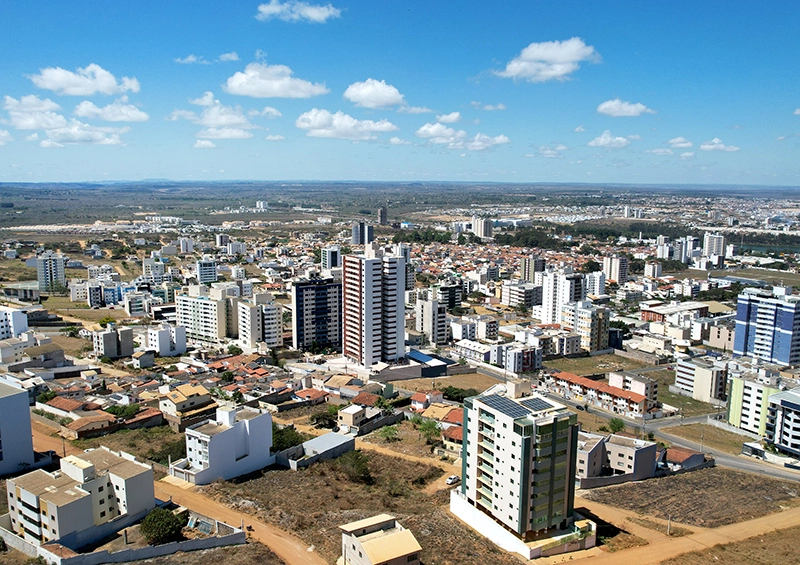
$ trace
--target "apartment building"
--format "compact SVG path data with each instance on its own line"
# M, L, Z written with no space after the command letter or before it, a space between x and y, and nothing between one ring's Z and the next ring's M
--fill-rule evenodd
M23 333L28 331L28 321L27 314L23 311L19 309L5 306L0 306L0 340L16 337Z
M186 428L185 433L187 457L173 463L170 467L170 475L198 485L207 484L219 479L226 480L259 470L275 463L275 456L270 453L272 445L272 419L270 413L248 408L236 410L217 409L215 418L203 421Z
M67 257L61 254L50 251L46 251L41 254L36 259L38 287L39 291L49 292L56 288L66 288L67 281L66 276L65 269Z
M382 514L340 526L342 534L342 556L340 562L344 565L417 565L421 564L420 557L421 547L412 533L397 522L395 517L387 514Z
M609 257L604 257L603 262L603 272L607 280L616 282L618 285L622 285L628 281L628 266L629 262L627 257L614 254Z
M529 283L521 283L517 284L507 284L502 286L501 291L501 303L513 308L522 307L529 309L536 305L542 305L542 287Z
M19 389L10 385L0 382L0 476L18 472L23 466L34 464L34 454L32 442L30 413L29 408L29 396L27 390Z
M524 257L521 259L520 272L520 276L521 280L532 283L536 282L536 273L543 273L545 270L546 263L544 258L536 256L529 257Z
M315 346L321 348L331 348L335 350L341 350L342 344L342 282L330 277L324 278L297 279L292 282L291 295L293 348L301 350L305 350Z
M792 287L773 287L771 292L758 289L747 288L738 298L733 351L734 356L752 356L773 363L792 365L800 363L800 296L792 295Z
M726 396L726 368L724 364L718 362L713 358L691 358L689 359L680 359L676 364L676 371L675 386L689 396L703 402L710 403L715 400L724 400Z
M617 371L608 373L608 384L613 387L634 392L643 396L647 399L648 404L648 408L655 406L658 400L658 396L659 386L657 381L634 371Z
M178 356L183 355L186 351L186 328L182 326L171 326L166 323L158 327L148 327L147 332L147 349L155 351L160 356L165 357Z
M561 322L565 329L569 329L580 336L582 350L591 353L608 349L610 312L607 308L593 305L590 301L582 301L578 302L570 302L561 306Z
M42 470L36 470L25 475L7 480L8 502L12 528L20 537L34 544L44 543L73 535L87 543L92 540L91 529L123 516L141 517L155 506L153 471L149 465L138 461L133 455L100 447L83 453L79 456L70 456L60 459L60 470L52 473Z
M333 245L325 247L321 251L321 266L322 270L329 270L341 267L341 247L338 245Z
M134 353L133 336L133 332L132 328L122 327L117 327L113 324L109 323L106 329L102 331L96 331L92 333L94 353L97 358L107 357L110 359L116 359L125 357L129 357Z
M415 306L416 323L416 331L423 333L430 344L437 345L446 343L448 338L448 328L446 316L446 307L437 300L427 300L423 301L418 301Z
M199 284L215 282L218 280L217 273L217 265L216 260L209 256L205 256L203 259L199 260L195 263L195 273Z
M182 294L176 296L176 323L186 329L186 338L205 343L217 343L225 339L227 326L226 313L226 301L212 298L208 296L191 296Z
M244 346L252 348L257 347L259 343L263 343L270 348L278 347L283 345L282 328L283 330L282 307L275 303L271 293L261 293L254 295L251 299L239 301L237 305L238 311L238 339Z
M356 245L369 245L374 239L374 227L366 224L363 222L357 222L352 225L352 231L351 244Z
M578 444L576 475L580 478L590 478L594 477L628 475L628 480L642 480L653 477L655 473L657 456L657 443L612 434L607 436L580 432Z
M568 271L546 272L542 279L542 303L540 309L534 309L532 313L538 316L542 323L547 324L560 323L561 307L566 303L586 300L586 289L583 275L579 273L573 273Z
M763 437L766 435L771 396L781 393L786 387L779 375L762 370L756 374L751 372L738 374L729 379L727 403L727 420L729 424Z
M769 397L769 404L765 439L780 451L794 457L800 457L800 387L778 393Z

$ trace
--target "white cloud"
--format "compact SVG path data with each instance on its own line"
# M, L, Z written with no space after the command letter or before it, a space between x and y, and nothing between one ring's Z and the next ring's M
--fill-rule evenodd
M41 141L39 145L44 148L57 148L64 147L64 145L60 143L58 143L49 139L45 139Z
M38 133L34 133L25 137L26 141L33 142L33 141L37 141L39 138L39 137Z
M609 130L605 130L601 136L597 137L588 143L588 146L595 147L601 147L613 149L617 149L622 148L630 144L630 140L624 137L614 137Z
M568 149L568 147L560 143L555 144L547 146L540 146L538 149L538 153L524 155L527 157L562 158L562 152Z
M212 141L208 140L198 139L195 143L193 147L196 148L215 148L216 146Z
M597 108L597 112L603 114L613 117L637 117L644 113L655 114L655 111L640 103L631 103L617 98L615 99L606 101L600 104Z
M39 74L29 77L36 86L42 89L51 90L63 95L88 96L99 93L108 95L121 94L128 91L139 92L140 84L136 78L122 77L119 83L113 74L96 64L93 63L84 68L78 68L76 72L72 72L59 67L41 69Z
M398 110L398 112L412 114L416 114L433 113L432 109L426 107L408 106L401 106Z
M224 90L229 93L257 98L275 97L280 98L308 98L330 92L324 84L314 83L293 77L293 71L286 65L270 65L259 63L250 63L245 68L244 72L238 72L228 78Z
M6 95L4 100L4 109L11 111L24 112L43 112L59 110L62 108L59 105L48 98L43 100L34 95L25 95L18 100Z
M272 119L283 116L279 110L269 106L265 106L263 110L252 110L248 112L248 115L252 117L267 117Z
M655 148L657 149L647 150L644 152L659 156L666 156L673 155L673 151L671 149L667 148Z
M203 56L197 56L193 54L189 54L189 55L183 58L175 58L174 61L180 64L209 64L209 62L205 60Z
M363 82L356 82L348 86L342 97L361 107L374 109L377 108L384 108L396 105L402 105L404 102L404 96L392 85L387 84L384 79L380 81L370 78Z
M693 145L693 143L683 137L677 137L669 140L668 142L672 148L691 148Z
M418 129L414 134L421 138L428 139L431 143L440 144L449 144L451 145L462 142L467 135L466 131L462 130L457 130L448 127L441 123L426 123Z
M505 105L501 103L499 103L495 105L488 104L483 106L481 110L488 111L501 111L506 109Z
M92 126L72 118L66 126L45 130L49 141L58 144L75 144L84 143L104 145L123 145L119 135L129 131L128 127L118 128ZM40 145L44 147L53 145L43 145L45 139Z
M0 146L2 146L9 142L15 140L7 130L0 130Z
M176 109L166 118L169 121L178 121L182 119L192 121L197 119L197 116L194 112L186 110Z
M219 56L217 60L220 62L228 62L239 61L240 59L236 52L230 52L228 53L224 53Z
M113 122L143 122L149 120L149 115L133 105L129 104L127 96L123 96L112 104L100 107L89 101L83 101L75 107L74 115L87 118L93 118Z
M205 107L212 106L218 102L211 91L206 91L201 97L194 99L190 99L189 102L191 104Z
M437 115L436 120L441 123L455 123L461 120L461 115L459 111L455 111L450 113L442 115Z
M574 129L574 132L579 133L585 132L586 131L584 126L582 125L580 125Z
M463 144L457 144L451 147L454 148L459 148L464 147L471 151L481 151L492 147L498 145L510 143L510 139L504 135L500 135L493 137L480 133L478 133L475 137Z
M694 158L695 154L694 152L683 152L685 153L681 153L680 158L685 160Z
M397 146L402 145L408 145L412 143L408 141L397 137L393 137L389 139L389 144Z
M570 74L578 69L580 61L590 61L595 62L599 60L599 56L594 47L586 45L581 38L574 37L564 41L556 41L532 43L522 50L520 55L508 62L504 70L495 72L496 76L515 79L523 79L529 82L544 82L550 80L566 80Z
M296 121L296 128L307 130L307 136L313 137L347 139L352 140L370 140L376 137L374 133L394 131L399 128L385 119L378 121L356 119L351 116L340 111L333 114L327 110L315 108L300 115Z
M270 0L270 2L258 6L258 11L256 18L262 21L269 20L275 18L289 22L294 22L305 21L313 23L325 23L328 19L337 18L341 15L341 10L332 6L330 3L325 5L313 5L302 1L292 0L285 2L278 0Z
M271 141L280 141L285 139L285 137L281 135L267 135L264 140Z
M631 140L637 140L637 141L642 139L640 135L636 134L631 134L633 135L628 135L627 138Z
M216 139L245 139L253 137L253 134L245 129L232 127L207 127L196 134L197 138Z
M800 115L800 108L798 108L792 113L795 115Z
M700 150L707 151L717 151L732 152L739 151L740 148L736 146L727 146L723 144L722 140L718 138L715 138L710 141L705 142L700 146Z
M66 119L53 111L61 109L58 104L49 99L41 99L34 95L25 95L18 100L9 96L4 97L4 107L8 112L10 125L19 130L26 130L45 129L63 127L67 125Z

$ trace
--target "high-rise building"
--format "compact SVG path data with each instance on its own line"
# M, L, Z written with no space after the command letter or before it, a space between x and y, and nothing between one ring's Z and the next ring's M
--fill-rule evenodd
M574 495L578 434L577 416L560 404L530 392L530 384L511 380L506 386L506 394L485 394L466 399L464 403L464 427L462 449L462 482L459 496L451 498L451 510L470 524L468 508L464 503L480 510L525 542L542 535L565 533L574 527Z
M541 322L545 324L560 323L561 308L565 303L581 301L586 298L586 289L583 274L559 271L545 273L543 277L541 315Z
M388 204L379 208L378 215L378 221L379 225L383 226L388 224Z
M436 288L436 298L439 303L445 306L448 310L456 307L461 306L463 291L462 286L458 284L444 284Z
M8 475L17 472L21 469L34 463L34 455L31 431L31 419L29 409L29 397L27 391L0 382L0 426L0 476Z
M535 273L545 271L545 259L537 256L523 257L521 263L521 280L528 282L535 282Z
M344 355L364 367L370 367L379 362L395 362L404 356L404 319L405 259L393 255L373 244L367 246L364 255L348 255L343 257L343 311L343 324L342 335Z
M226 300L213 299L207 296L176 295L176 315L177 324L186 328L186 337L191 340L207 343L218 343L226 336Z
M221 234L216 234L215 238L216 246L219 247L227 246L227 245L230 241L230 237L228 234L220 233Z
M161 284L164 282L165 268L165 264L158 259L154 258L144 258L142 263L143 277L148 282L155 284Z
M314 347L342 350L342 283L332 278L295 279L292 284L291 296L292 302L292 324L293 348L300 350L305 350Z
M662 266L660 262L656 261L648 261L645 265L644 276L648 278L660 278L662 275Z
M481 238L491 238L493 231L493 221L490 219L473 216L472 221L472 232L477 236Z
M374 240L374 230L373 226L368 225L363 222L358 222L353 224L352 231L351 244L356 245L367 245Z
M195 267L198 283L203 284L217 281L217 265L215 260L209 256L207 256L202 259L197 261Z
M60 288L66 288L66 277L65 268L67 259L64 255L50 251L46 251L37 257L37 270L38 290L48 292Z
M586 296L600 296L605 294L606 284L606 279L605 274L601 271L597 271L586 274L584 278L586 289Z
M448 329L446 317L446 309L445 305L441 304L436 300L422 300L417 302L415 306L416 320L416 330L424 334L427 338L430 344L438 345L447 342Z
M625 256L620 256L615 254L615 255L608 257L604 257L603 262L603 272L605 275L607 280L615 281L618 285L622 285L628 281L628 258Z
M800 296L792 295L792 287L773 287L771 292L758 289L748 288L738 296L735 334L733 352L734 356L752 356L775 364L792 365L800 363Z
M726 241L724 236L720 234L713 234L709 232L704 233L703 248L703 255L710 258L712 255L719 256L725 256L725 245Z
M341 249L339 245L331 245L321 249L321 266L322 270L329 270L341 267Z
M566 303L562 306L561 319L562 325L570 329L581 337L581 349L590 353L607 349L609 340L609 329L610 313L609 309L594 305L588 301Z
M259 343L263 343L268 347L273 348L283 346L282 329L283 325L282 318L282 307L275 303L271 293L260 293L254 295L248 300L240 300L237 305L238 311L238 338L243 345L253 348L257 347Z

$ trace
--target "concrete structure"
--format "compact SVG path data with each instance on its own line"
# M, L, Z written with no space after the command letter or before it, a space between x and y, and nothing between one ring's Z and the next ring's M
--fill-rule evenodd
M438 345L446 343L448 336L448 330L445 305L441 304L436 300L427 300L423 301L418 301L415 306L416 322L416 331L423 333L430 344Z
M60 471L50 473L39 469L23 476L7 480L8 498L12 529L26 541L37 544L73 536L91 538L90 530L124 515L136 516L155 507L153 469L148 465L137 461L135 457L123 452L115 452L103 447L61 459Z
M717 364L715 358L693 358L677 360L675 386L687 395L697 400L708 403L714 400L724 400L726 396L726 368L724 364Z
M771 292L758 289L749 288L739 295L737 304L736 325L733 352L735 356L752 356L773 363L792 365L800 363L800 296L792 296L792 287L773 287Z
M598 297L604 295L606 290L606 275L601 271L594 271L596 272L589 273L584 276L584 280L586 289L585 294L588 296Z
M657 443L612 434L607 436L580 432L578 443L578 461L576 469L576 473L579 478L610 477L617 478L607 483L619 484L621 478L632 481L641 480L653 477L656 469L657 449ZM597 486L603 483L599 481ZM582 487L587 486L582 483Z
M400 525L393 516L385 514L375 516L340 526L342 533L342 557L340 561L343 565L417 565L421 564L420 557L421 547L412 533Z
M477 237L484 238L491 238L493 231L493 220L474 216L472 218L472 231Z
M662 275L662 266L660 262L656 261L648 261L645 265L644 276L648 278L660 278Z
M341 247L338 245L332 245L326 247L321 250L321 268L324 270L329 270L341 267Z
M579 302L569 302L561 307L561 322L565 329L571 330L580 336L581 344L581 349L590 353L608 349L610 312L607 308L593 305L589 300Z
M34 464L34 454L32 442L31 421L29 409L29 396L27 390L16 388L0 381L0 476L16 473Z
M654 406L658 400L658 396L659 386L657 381L635 371L616 371L608 373L608 382L609 386L633 392L644 396L648 402L648 408Z
M547 324L560 323L561 307L565 304L584 300L586 296L583 274L564 271L544 273L542 280L542 301L540 313L533 309L533 315L538 314L542 323Z
M546 263L544 258L536 256L532 256L530 257L523 257L521 260L520 276L521 280L532 283L536 282L536 273L543 273L545 270Z
M26 313L20 309L4 306L0 306L0 340L11 338L15 338L28 331L28 317Z
M596 381L567 372L562 372L552 377L555 388L566 398L578 402L584 403L601 408L610 412L622 414L632 418L639 418L646 412L648 405L646 396L631 391L613 387L601 381Z
M209 392L203 385L193 385L188 383L179 386L174 389L169 391L160 400L158 409L166 415L178 416L182 413L190 411L209 404L213 401L212 400Z
M356 245L369 245L374 239L374 230L373 226L368 225L363 222L357 222L352 225L352 231L351 244Z
M342 283L332 278L313 278L309 279L297 279L292 282L291 296L292 302L292 326L293 348L303 350L314 347L329 348L340 351L342 346Z
M49 292L57 288L62 288L66 289L67 280L66 278L65 267L67 259L64 255L50 251L46 251L36 257L36 262L38 286L39 291Z
M301 444L275 454L275 464L295 471L308 467L317 462L337 458L355 449L355 437L334 432L329 432L311 439Z
M704 233L703 246L703 256L709 257L716 256L725 256L725 247L726 243L725 236L720 234L713 234L709 232Z
M768 416L765 439L781 452L796 457L800 457L800 387L770 396L769 401Z
M217 273L217 265L215 260L211 256L206 256L202 259L197 261L195 265L195 271L198 283L202 284L207 283L215 282L218 280Z
M102 331L97 331L92 333L93 341L94 353L97 358L107 357L110 359L116 359L130 356L134 353L133 336L133 329L125 327L117 327L113 324L109 323L106 329Z
M283 330L282 307L275 303L271 293L260 293L255 295L249 300L242 300L238 302L238 331L239 341L245 346L253 348L262 343L272 349L283 345Z
M620 256L615 254L609 257L604 257L603 262L603 272L607 280L611 281L615 281L618 285L622 285L628 281L628 258L625 256Z
M237 410L217 409L215 420L207 420L188 427L185 432L186 437L187 457L173 463L170 467L170 475L195 484L207 484L221 478L226 480L259 470L274 463L276 458L269 452L272 446L272 418L270 413L247 408Z
M343 324L342 335L344 355L363 367L368 368L380 362L395 362L404 357L404 317L405 259L391 255L376 246L367 246L365 255L349 255L344 257L343 272Z
M523 307L530 310L533 306L542 304L542 287L529 283L521 283L519 284L507 284L502 286L501 291L501 303L510 307L515 308Z
M186 351L186 328L182 326L172 326L164 324L159 327L148 327L147 332L147 348L154 351L160 356L165 357L178 356L183 355Z
M436 299L440 304L444 305L447 309L451 309L461 305L463 292L461 285L457 284L443 284L436 287Z
M782 392L780 376L763 371L759 373L741 374L729 379L727 401L727 423L764 438L766 434L770 403L771 397Z
M217 343L225 338L227 326L226 313L226 300L216 300L206 296L176 295L176 324L186 328L186 335L188 339L206 343Z

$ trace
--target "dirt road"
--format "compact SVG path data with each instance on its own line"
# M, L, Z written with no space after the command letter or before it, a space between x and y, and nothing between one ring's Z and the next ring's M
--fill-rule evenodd
M162 481L156 481L155 486L155 494L158 499L166 500L172 497L173 502L202 513L215 519L237 526L243 522L252 527L252 532L248 532L249 536L265 545L289 565L326 565L326 561L316 552L312 550L303 541L287 532L268 524L258 521L251 515L234 510L223 505L206 496L191 489L187 490Z
M49 450L55 451L60 456L64 456L66 450L66 455L78 455L83 451L75 447L68 441L62 440L62 437L54 437L50 435L58 431L49 426L32 419L32 433L34 450L38 452L45 452Z

